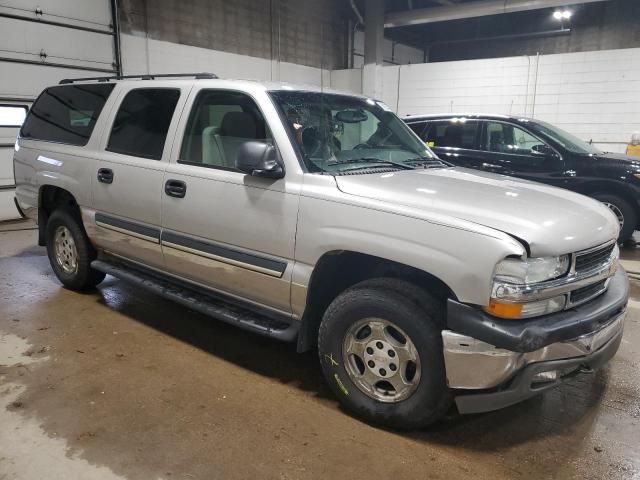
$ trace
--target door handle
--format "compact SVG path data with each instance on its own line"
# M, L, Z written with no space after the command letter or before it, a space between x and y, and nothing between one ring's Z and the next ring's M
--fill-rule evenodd
M98 181L103 183L110 184L113 182L114 176L113 172L111 169L107 168L100 168L97 173L97 177Z
M178 180L171 179L166 181L165 186L165 193L166 195L178 198L184 198L186 194L187 187L185 182Z
M487 163L482 163L482 167L488 169L493 169L498 170L503 169L503 166L495 164Z

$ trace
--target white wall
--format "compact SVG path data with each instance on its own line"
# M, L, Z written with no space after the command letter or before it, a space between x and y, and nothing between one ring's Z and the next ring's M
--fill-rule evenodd
M123 68L125 74L188 72L211 72L226 78L282 81L298 84L323 85L330 86L330 71L312 67L283 62L272 61L268 59L247 56L151 39L142 36L122 34L122 48Z
M602 149L609 151L624 152L633 132L640 130L640 49L628 49L560 54L536 57L515 57L393 66L383 67L382 100L400 115L453 112L465 113L476 112L532 116L557 125L586 140L591 140ZM337 88L357 85L346 77L359 75L353 71L341 74L341 81Z

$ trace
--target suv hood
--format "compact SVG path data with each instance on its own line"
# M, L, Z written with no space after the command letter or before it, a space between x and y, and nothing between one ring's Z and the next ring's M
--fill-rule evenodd
M527 242L533 256L555 255L578 251L610 241L618 236L618 224L612 213L600 203L585 196L562 189L510 177L461 168L442 168L401 171L389 173L335 176L338 188L347 194L419 210L428 221L430 214L440 216L445 215L502 231Z
M631 169L634 171L640 171L640 159L636 157L633 157L622 154L616 153L604 153L594 157L597 158L599 166L620 166L626 169Z

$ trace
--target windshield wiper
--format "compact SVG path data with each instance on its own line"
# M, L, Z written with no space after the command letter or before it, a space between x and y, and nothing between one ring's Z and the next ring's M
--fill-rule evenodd
M338 161L325 164L328 166L334 166L346 164L359 163L376 163L382 166L394 166L406 170L413 170L415 167L406 164L389 160L383 160L373 157L362 157L364 158L353 159ZM372 168L371 165L361 167L364 168ZM355 170L359 168L348 169L351 170Z
M424 168L452 167L452 165L442 160L428 157L417 157L403 161L406 163L414 164L416 167L420 166Z

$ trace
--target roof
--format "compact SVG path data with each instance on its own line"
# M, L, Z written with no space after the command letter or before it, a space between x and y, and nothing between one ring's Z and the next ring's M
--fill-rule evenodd
M216 75L211 73L177 73L175 74L148 74L117 76L70 78L61 80L58 84L129 82L133 81L142 82L160 82L174 84L190 84L204 82L208 85L221 83L226 84L231 83L254 87L262 87L267 91L283 91L287 90L316 92L321 93L349 95L365 98L361 95L351 93L327 88L323 86L304 84L294 84L285 82L263 81L248 79L240 79L220 78Z
M444 113L440 114L409 115L402 118L406 122L422 120L445 119L459 118L463 117L466 118L485 119L508 120L517 122L528 121L535 121L535 119L524 116L486 113Z

